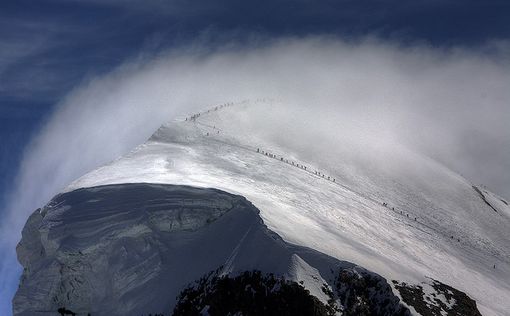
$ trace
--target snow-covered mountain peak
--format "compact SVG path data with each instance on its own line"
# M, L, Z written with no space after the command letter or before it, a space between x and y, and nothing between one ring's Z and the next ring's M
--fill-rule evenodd
M164 125L146 142L127 155L78 179L67 188L66 192L108 185L119 185L129 183L146 183L189 186L197 188L213 188L244 197L258 209L265 225L289 243L310 248L337 259L352 262L377 273L389 280L394 279L414 283L424 282L426 276L450 285L466 293L476 300L483 314L503 315L509 309L510 277L510 219L503 199L495 198L486 190L480 191L465 179L440 164L397 143L381 144L373 134L358 141L346 126L338 126L335 132L338 136L318 133L307 124L300 125L302 113L290 118L280 111L275 100L257 100L223 104ZM314 277L314 270L289 253L289 261L281 272L306 282ZM321 124L320 120L308 120L315 124ZM29 256L21 249L22 257Z

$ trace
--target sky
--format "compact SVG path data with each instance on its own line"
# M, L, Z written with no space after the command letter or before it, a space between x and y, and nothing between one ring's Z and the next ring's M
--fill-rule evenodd
M510 80L509 60L510 52L510 4L506 1L307 1L194 1L83 0L27 1L0 1L0 227L2 260L0 264L0 315L11 314L10 300L16 288L20 269L16 262L14 248L25 220L34 209L43 205L71 181L90 170L121 155L146 139L165 117L171 118L207 104L262 94L281 94L288 99L325 109L323 104L343 101L342 110L363 121L373 122L375 112L379 126L390 135L438 160L476 183L480 183L510 199L510 137L506 122L510 121L508 84Z

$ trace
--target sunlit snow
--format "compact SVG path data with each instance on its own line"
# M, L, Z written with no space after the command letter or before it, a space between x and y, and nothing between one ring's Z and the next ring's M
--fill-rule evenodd
M164 125L148 141L125 156L80 178L69 186L66 190L109 184L146 182L175 184L216 188L244 196L259 208L265 224L289 242L309 247L343 260L351 261L388 278L420 282L426 275L462 290L476 300L483 314L503 314L510 309L510 220L507 209L497 212L490 208L473 188L470 182L432 160L397 144L391 150L366 147L352 155L348 144L338 150L308 152L304 149L282 144L265 135L263 130L266 122L276 123L271 113L273 101L256 100L215 107ZM336 132L342 133L342 125ZM331 147L343 145L332 143ZM489 199L496 199L487 193Z

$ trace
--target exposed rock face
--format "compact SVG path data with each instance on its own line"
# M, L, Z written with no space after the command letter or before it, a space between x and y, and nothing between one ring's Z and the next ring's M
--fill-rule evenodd
M464 293L452 287L432 279L428 279L427 281L417 285L409 284L393 280L395 287L399 292L404 302L408 305L413 307L415 311L424 316L439 316L443 315L460 316L481 316L481 313L478 311L476 302L470 298Z
M334 283L335 287L335 294L338 295L344 316L370 315L399 315L401 316L410 315L409 310L403 307L399 304L399 299L393 295L391 286L383 279L374 274L359 268L350 268L346 269L342 269L338 272Z
M247 271L235 277L221 277L214 272L200 279L197 284L182 291L173 313L174 316L205 315L260 315L297 316L301 315L324 316L333 316L336 312L335 307L323 303L297 282L289 281L271 274L264 275L258 271Z
M208 315L295 315L328 316L340 315L347 316L375 316L384 315L411 316L409 309L401 304L398 297L393 294L391 286L382 278L359 267L342 267L331 273L338 275L333 288L323 280L321 293L328 298L325 302L305 285L305 280L295 281L290 281L272 274L263 274L259 271L246 271L234 277L222 276L219 272L221 268L206 275L180 293L173 315L201 315L206 311Z
M217 190L182 186L141 183L103 186L77 190L56 196L48 205L32 214L23 231L23 237L17 248L19 260L25 269L14 302L14 314L19 316L56 314L58 309L65 308L79 315L139 315L153 313L172 314L178 294L209 271L215 271L216 278L234 278L248 271L256 270L266 275L273 274L274 278L257 278L263 281L286 280L289 291L310 300L313 306L323 306L328 313L341 311L347 316L361 310L375 315L408 314L408 310L384 278L351 263L338 260L311 249L288 244L264 225L257 209L243 197ZM295 290L298 285L306 291Z

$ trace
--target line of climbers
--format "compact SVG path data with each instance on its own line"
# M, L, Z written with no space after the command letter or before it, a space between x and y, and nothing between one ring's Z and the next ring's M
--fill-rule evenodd
M185 121L194 121L203 114L209 113L223 108L232 106L237 105L246 104L250 102L252 100L248 99L247 99L237 102L229 102L214 106L206 110L197 113L185 118ZM272 102L276 100L274 100L270 98L258 98L252 103L263 103Z
M387 203L385 202L383 202L382 205L383 206L387 208L393 210L391 211L395 211L395 207L389 207ZM404 215L408 218L410 218L409 215L409 213L404 213L401 209L399 214ZM414 221L417 221L417 217L414 217ZM411 217L412 219L412 216Z
M290 161L281 156L276 155L266 151L257 148L257 153L260 153L270 158L272 158L304 170L308 172L330 181L336 183L336 179L330 176L328 176L321 172L316 170L312 171L308 170L308 167L302 164L297 163L293 161ZM414 217L409 214L410 213L406 213L401 210L399 212L401 215L411 219ZM387 208L395 212L395 207L389 207L387 202L383 202L382 205ZM414 218L414 222L419 222L415 216ZM460 242L460 238L457 238L457 241ZM451 239L454 238L452 234Z
M222 104L214 106L212 108L193 114L190 116L185 118L185 121L193 121L193 122L202 115L205 114L215 111L216 111L223 108L228 107L235 105L244 104L250 101L248 100L244 100L242 101L237 103L231 102L229 102Z
M205 136L209 136L212 134L210 132L206 132ZM216 134L219 134L221 132L218 130L217 129Z
M262 150L259 148L257 148L257 153L260 153L271 158L275 159L301 169L324 179L335 183L336 179L321 172L317 170L312 171L308 169L307 165L300 164L291 160L285 159L284 157L276 155L266 151Z
M410 218L412 219L413 216L410 217L409 214L410 213L406 213L401 210L399 211L400 215L404 216L404 214L406 218ZM389 208L388 203L384 202L382 204L383 206L396 212L395 209L395 207L390 207ZM460 242L460 238L454 238L453 234L452 236L451 234L450 239L454 240L455 239L458 241L456 242ZM418 222L420 221L417 221L417 217L414 217L414 221Z
M236 103L230 102L227 103L221 104L213 107L213 108L206 110L202 112L199 112L195 114L193 114L189 117L187 117L186 116L185 121L194 121L203 114L209 113L213 111L216 111L225 107L232 106Z
M329 181L336 183L336 179L321 172L317 170L312 171L307 169L309 168L302 164L292 161L283 158L282 156L278 157L277 155L264 151L257 147L257 152L269 157L299 168L304 170L317 176ZM238 103L230 102L218 105L211 109L191 115L190 117L185 119L187 121L194 121L203 114L208 113L212 111L216 111L225 107L232 106L236 104L244 104L250 102L250 100L244 100ZM270 99L256 99L255 102L257 103L270 101ZM394 206L390 208L386 202L384 202L381 204L395 212ZM408 213L404 214L403 210L399 210L400 214L403 216L405 215L406 218L410 218ZM207 131L206 136L208 136L211 134ZM418 222L416 217L414 217L414 221ZM455 236L451 235L451 239L453 240ZM460 242L460 238L457 238L457 241ZM220 130L217 130L218 135L219 134ZM214 126L211 128L216 129L216 127ZM494 267L495 270L495 264Z

